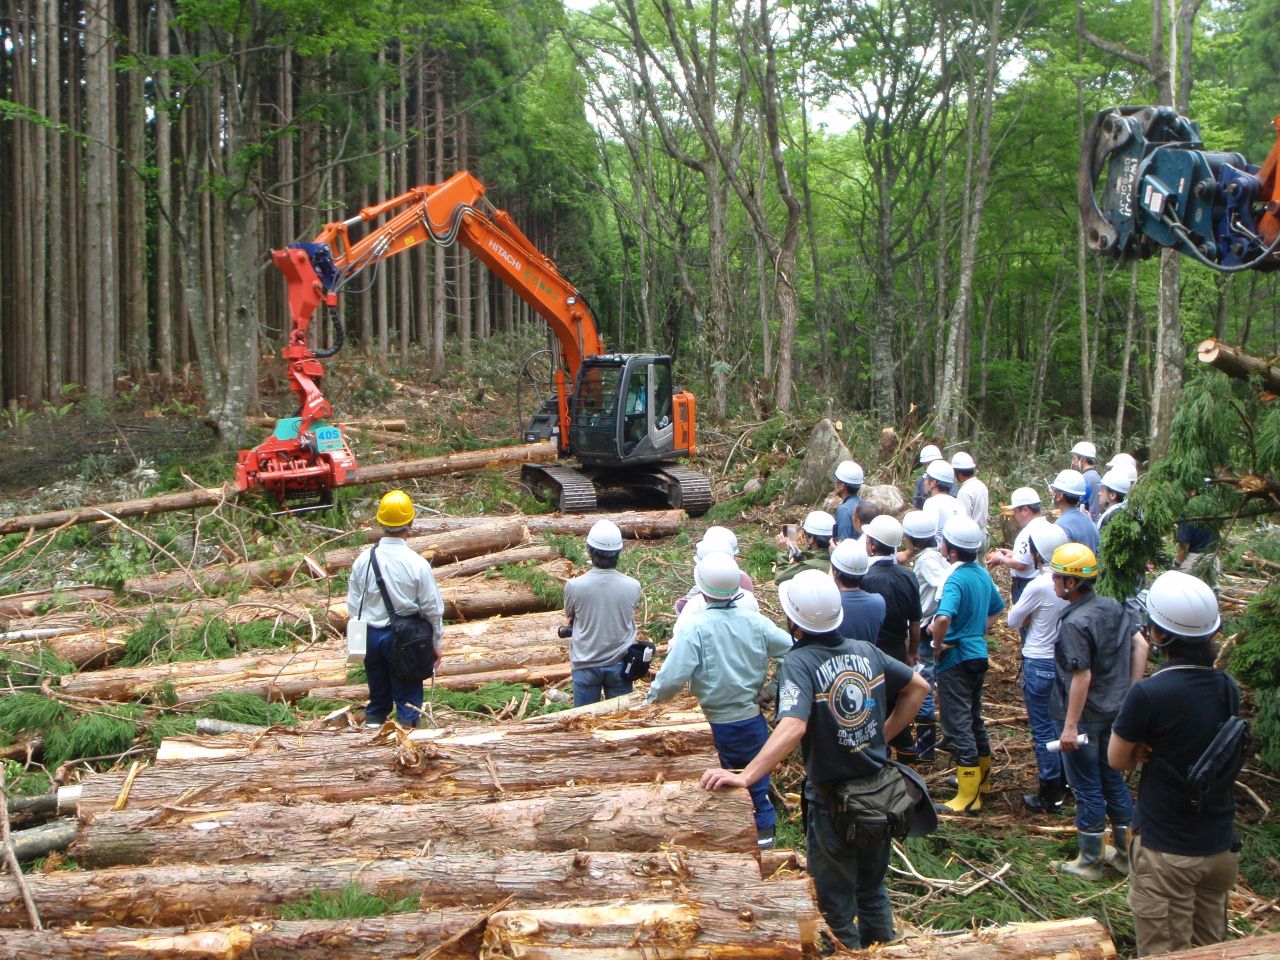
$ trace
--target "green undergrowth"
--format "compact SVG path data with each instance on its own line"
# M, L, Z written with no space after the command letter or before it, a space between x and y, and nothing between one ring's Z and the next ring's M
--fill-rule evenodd
M42 647L37 650L14 653L0 653L0 678L15 687L37 686L47 679L59 677L75 672L76 668L74 664L60 658L50 650Z
M302 719L312 719L325 716L350 704L346 701L319 698L303 697L294 704L294 709Z
M498 715L515 700L517 708L527 693L530 699L524 716L554 713L570 707L570 703L554 703L546 699L542 688L521 684L491 682L471 691L458 691L427 687L426 696L429 701L456 711L488 715Z
M3 773L6 792L12 797L42 796L52 791L52 780L47 772L37 767L25 768L23 764L10 759L0 759L0 769Z
M42 694L20 690L0 699L0 731L12 739L22 735L43 740L42 761L47 770L52 770L68 760L97 757L108 757L125 752L131 747L138 733L138 721L144 717L145 708L137 704L120 704L102 705L89 710L76 710Z
M507 564L498 568L496 574L511 582L524 584L529 587L537 598L549 609L559 609L563 607L563 584L557 579L539 568L536 563L530 561L519 564Z
M254 694L232 691L223 691L214 694L196 708L196 717L216 719L227 722L267 726L277 725L296 726L300 718L289 704L276 700L269 703L262 697Z
M153 613L137 628L127 635L121 665L127 667L140 665L230 658L247 651L278 648L311 640L309 628L302 624L287 624L269 620L230 624L221 618L207 617L197 624L183 624L166 615Z
M419 900L415 898L406 898L398 900L387 900L363 890L355 884L349 884L337 893L314 891L302 899L283 904L279 909L279 916L286 920L330 920L377 917L389 914L412 912L419 909Z
M1238 821L1236 825L1243 843L1240 859L1240 871L1251 890L1264 899L1274 901L1280 894L1280 822L1273 819L1254 825L1243 824Z
M767 506L788 489L794 476L794 470L791 465L787 465L763 477L760 488L752 492L742 492L741 488L744 484L735 485L735 496L712 506L702 519L709 525L722 524L733 524L735 520L742 512L751 508Z
M577 567L583 567L589 565L590 561L583 539L577 536L553 534L547 534L543 537L551 547L562 557L570 560Z

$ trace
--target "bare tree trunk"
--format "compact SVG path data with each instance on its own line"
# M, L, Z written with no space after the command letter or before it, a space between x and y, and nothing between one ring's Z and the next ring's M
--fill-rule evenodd
M61 396L67 364L67 328L66 311L71 292L66 286L64 249L68 232L63 213L66 197L63 183L62 140L71 138L54 136L46 153L48 168L47 183L55 186L47 191L46 233L49 238L48 267L47 390L56 404ZM46 21L43 32L45 42L44 77L47 88L47 114L52 121L61 123L63 106L61 71L62 44L60 23L53 4L42 5Z
M157 361L162 386L167 390L173 387L174 359L173 326L174 300L171 290L173 282L172 219L176 214L171 165L171 143L172 129L170 112L173 108L167 64L170 48L169 25L170 15L169 0L156 0L156 111L155 124L157 177L156 252L155 260Z
M1093 439L1092 401L1093 373L1090 363L1088 312L1087 251L1085 232L1083 222L1077 218L1077 283L1080 345L1081 398L1083 420L1083 437ZM1086 122L1082 80L1078 76L1075 82L1077 123L1077 141L1083 142L1086 129ZM1079 65L1083 58L1083 39L1080 28L1083 24L1083 0L1076 0L1076 60ZM1103 294L1100 288L1099 297Z
M1114 437L1114 447L1118 451L1123 449L1123 433L1131 357L1133 346L1136 311L1138 264L1135 260L1131 265L1129 290L1120 377L1118 387L1118 395Z
M146 246L147 232L146 192L143 172L147 166L145 131L147 105L145 101L143 70L134 68L125 73L124 162L120 168L125 179L123 221L124 298L127 365L133 384L141 384L151 368L149 323L148 268ZM136 57L145 57L147 51L138 0L125 0L130 53Z
M472 292L471 287L472 258L469 251L461 245L456 245L454 250L457 280L457 330L464 364L471 353L473 333ZM457 169L467 169L470 160L469 149L469 115L464 111L459 115L456 142Z
M389 197L389 184L387 143L388 137L386 84L378 83L375 101L374 143L377 149L377 168L374 203L380 203ZM379 368L385 369L390 353L389 328L390 293L391 287L387 276L390 264L385 261L375 271L375 285L372 292L376 317L377 363ZM377 54L378 71L380 75L384 72L386 64L386 45L380 43Z
M102 396L111 393L112 375L108 342L114 335L115 291L115 267L113 225L113 197L109 167L115 162L111 145L110 113L107 101L113 89L111 81L111 27L108 0L87 0L85 11L85 52L86 94L94 99L87 105L85 260L84 265L87 287L85 318L85 388L89 393Z
M445 370L445 333L446 329L445 302L445 252L442 246L434 245L434 272L433 326L430 369L437 377ZM443 72L436 60L437 68L434 74L433 128L434 138L435 180L442 183L445 178L444 161L444 113Z

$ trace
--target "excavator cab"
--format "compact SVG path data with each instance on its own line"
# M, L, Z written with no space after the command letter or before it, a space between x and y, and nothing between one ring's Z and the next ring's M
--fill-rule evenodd
M570 444L579 461L588 466L614 466L651 463L689 455L688 440L684 437L684 447L677 447L676 417L670 356L657 355L606 355L586 359L581 366L570 405Z

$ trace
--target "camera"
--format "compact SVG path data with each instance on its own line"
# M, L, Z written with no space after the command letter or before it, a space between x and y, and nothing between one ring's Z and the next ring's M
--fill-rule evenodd
M558 637L562 639L568 639L572 638L573 630L572 626L566 625L562 625L557 629Z

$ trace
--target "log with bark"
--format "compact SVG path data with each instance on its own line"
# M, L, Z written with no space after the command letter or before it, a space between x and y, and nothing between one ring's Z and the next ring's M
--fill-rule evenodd
M130 784L125 773L92 775L82 783L78 810L82 817L111 808L134 809L255 801L289 805L305 800L331 802L392 798L410 802L418 798L499 795L543 788L597 783L646 782L696 778L716 762L709 727L703 722L676 726L583 732L525 731L537 735L513 735L500 727L484 733L449 736L445 730L434 739L369 745L368 736L349 736L349 749L333 747L270 753L265 745L248 756L161 763L140 770Z
M504 910L493 915L486 925L480 959L485 960L519 957L523 960L596 960L603 957L699 957L798 960L817 944L818 914L807 879L765 883L745 882L743 888L711 904L703 902L651 902Z
M477 946L485 920L484 912L462 909L434 909L427 911L355 919L288 921L262 918L210 927L131 928L75 926L53 931L0 930L0 960L102 960L287 960L423 960L468 960L476 956ZM474 929L474 937L463 936Z
M0 519L0 535L104 520L215 506L237 496L233 487L227 486L218 488L197 488L189 491L52 512ZM472 472L498 466L530 462L549 462L558 456L555 444L548 442L536 443L453 453L417 460L359 467L356 477L348 482L346 486L374 484L448 474Z
M434 684L435 689L454 691L473 691L491 683L516 684L543 687L559 683L571 677L573 668L567 663L542 665L440 677ZM356 684L345 684L338 686L313 686L307 695L319 699L359 703L368 699L368 689L366 685Z
M1280 364L1273 360L1250 355L1238 348L1212 338L1201 341L1197 348L1198 359L1235 378L1246 379L1256 376L1260 379L1264 390L1271 394L1280 394Z
M1073 960L1115 960L1116 950L1106 930L1094 917L1032 923L1018 923L982 929L957 935L916 937L862 951L853 951L841 955L861 960L989 960L995 956L1006 960L1059 960L1068 956Z
M265 698L295 700L310 694L313 689L347 686L348 665L345 647L338 641L329 641L302 650L274 652L204 661L187 661L119 669L107 669L65 676L59 683L63 693L123 703L164 691L173 695L177 704L203 700L215 693L230 691L252 693ZM486 631L461 634L452 628L445 634L446 644L436 683L448 689L474 689L489 680L473 678L480 674L507 673L535 667L565 666L568 657L566 641L557 638L551 616L542 613L535 624L523 624L521 616L480 622L495 625ZM533 669L534 675L563 679L563 670L545 672ZM454 678L473 677L461 686L451 684ZM354 685L366 693L365 685Z
M534 543L451 563L447 563L433 568L437 581L467 577L483 573L498 566L535 561L540 563L553 560L559 555L553 546L542 543Z
M176 571L130 579L123 584L125 593L138 597L169 597L186 590L209 588L224 589L248 586L274 586L288 582L300 575L309 580L350 568L363 548L343 548L329 551L314 557L302 553L243 563ZM528 532L520 517L491 521L472 529L411 538L406 542L410 549L432 562L449 563L500 551L519 545L527 538Z
M1280 956L1280 932L1266 935L1228 941L1207 946L1195 947L1171 953L1150 956L1148 960L1274 960Z
M425 906L491 905L513 895L519 903L579 902L673 898L711 905L739 895L745 885L762 883L759 868L753 854L685 851L675 848L657 853L567 852L458 853L429 856L314 861L286 860L243 865L209 864L154 865L27 875L27 885L41 917L50 925L127 923L168 924L262 915L314 894L336 894L351 885L387 900L419 898ZM0 884L0 926L13 927L27 922L22 901L12 884Z
M52 605L56 606L65 603L81 603L110 602L116 598L115 592L109 589L85 585L77 585L46 590L30 591L0 596L0 617L9 618L29 617L44 607Z
M659 539L676 535L688 518L682 509L656 511L631 511L577 515L552 514L523 516L524 521L533 535L547 534L585 536L595 522L605 518L618 525L624 537L630 539ZM478 526L492 519L482 517L433 517L416 519L410 535L417 536ZM381 534L376 530L367 531L367 539L376 540Z
M677 781L655 785L562 788L514 795L507 799L479 803L472 799L441 799L402 805L367 803L303 804L290 808L284 818L275 804L255 803L157 814L154 810L103 811L82 822L70 855L84 868L155 863L271 861L282 855L289 859L374 858L380 856L410 856L425 850L435 853L499 850L656 852L668 843L701 850L753 851L757 844L751 802L746 791L704 791L696 781Z
M408 428L406 419L359 419L339 422L336 425L343 429L360 430L369 430L385 432L404 433ZM275 419L265 416L247 416L244 422L247 427L263 429L274 429L277 423Z

